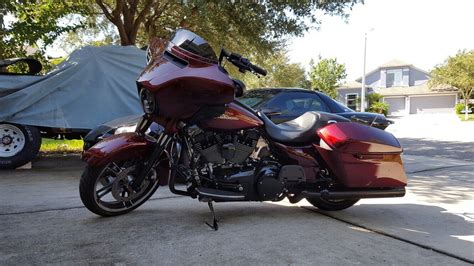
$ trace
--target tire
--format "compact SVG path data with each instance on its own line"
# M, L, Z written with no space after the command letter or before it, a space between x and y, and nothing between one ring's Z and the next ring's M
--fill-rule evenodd
M113 162L101 167L86 166L80 181L79 187L80 197L84 205L92 212L98 215L107 217L125 214L139 207L149 199L159 187L159 180L157 171L153 168L142 185L142 189L136 194L132 200L130 194L128 200L122 199L121 201L116 197L124 197L124 195L114 195L115 188L124 189L124 187L119 185L121 178L116 176L124 176L121 172L114 174L119 171L111 172L111 167L120 167L121 171L129 171L128 169L135 167L135 169L125 174L126 181L133 177L140 171L136 167L139 163L136 159L134 163L129 161L118 163ZM98 190L96 191L97 186L102 186L99 190L109 186L111 191L106 193L103 197L107 196L116 201L107 202L98 196Z
M28 163L36 157L39 151L41 144L41 135L37 127L31 126L8 123L2 123L0 125L0 169L14 169Z
M359 199L354 199L334 200L328 200L321 198L308 198L307 201L311 203L311 204L319 209L326 211L338 211L349 208L359 201Z

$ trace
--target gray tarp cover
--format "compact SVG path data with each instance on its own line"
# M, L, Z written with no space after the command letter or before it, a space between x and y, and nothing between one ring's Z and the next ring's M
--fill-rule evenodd
M142 113L135 82L138 76L145 66L145 52L135 47L129 46L114 46L92 47L88 46L74 52L54 70L43 76L30 76L0 75L0 121L29 125L60 128L79 129L89 129L118 117Z

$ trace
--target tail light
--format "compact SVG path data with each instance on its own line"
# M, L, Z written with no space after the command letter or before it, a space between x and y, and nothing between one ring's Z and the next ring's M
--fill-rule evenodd
M341 146L349 140L350 140L350 138L346 133L342 131L340 127L336 126L333 126L336 124L331 124L329 125L324 127L318 130L317 133L322 140L331 147L333 148L337 148Z
M398 153L402 151L400 144L396 138L391 134L383 130L356 123L346 122L340 122L342 123L330 124L318 130L317 133L323 142L324 141L329 147L345 152L362 154L369 153Z

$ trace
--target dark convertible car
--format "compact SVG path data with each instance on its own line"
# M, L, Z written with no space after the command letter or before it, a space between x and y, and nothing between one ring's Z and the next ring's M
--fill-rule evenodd
M270 119L276 123L281 123L295 118L303 114L308 111L316 111L334 113L349 119L352 121L383 129L394 122L386 119L383 114L357 112L332 99L328 96L322 93L304 89L292 88L269 88L267 89L256 89L248 91L241 97L238 100L258 111L264 112ZM130 116L111 121L95 128L84 138L84 149L86 150L102 139L115 134L126 132L134 131L141 116ZM155 130L159 130L159 125L154 125Z
M384 129L394 122L386 119L384 115L380 114L361 112L357 112L332 99L328 96L320 92L312 91L304 89L292 88L271 88L269 89L258 89L249 91L242 96L239 100L254 109L263 112L276 123L281 123L295 118L309 111L313 111L334 113L354 121L381 129Z

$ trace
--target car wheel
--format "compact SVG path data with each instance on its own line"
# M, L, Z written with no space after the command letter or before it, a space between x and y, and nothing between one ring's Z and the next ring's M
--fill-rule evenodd
M22 125L7 123L0 123L0 169L14 169L29 162L37 156L41 145L41 136L39 130L33 126Z

